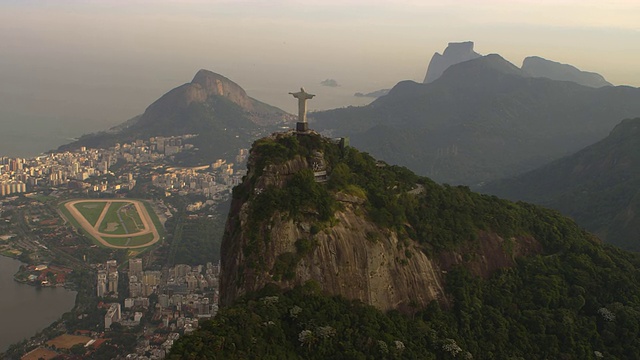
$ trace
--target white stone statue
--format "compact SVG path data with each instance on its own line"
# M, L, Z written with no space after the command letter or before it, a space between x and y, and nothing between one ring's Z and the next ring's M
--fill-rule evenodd
M294 93L290 92L288 93L294 96L294 97L298 99L299 114L298 115L298 121L302 123L306 123L307 122L306 113L306 102L308 99L312 99L315 95L314 94L310 94L305 91L301 86L300 90L302 91Z

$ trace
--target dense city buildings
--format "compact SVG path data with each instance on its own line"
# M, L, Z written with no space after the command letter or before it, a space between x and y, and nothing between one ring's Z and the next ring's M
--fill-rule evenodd
M86 192L111 193L130 190L135 187L139 173L139 166L147 164L159 164L166 158L193 147L183 141L195 135L183 135L166 138L162 137L152 137L147 141L139 140L126 144L118 144L106 149L90 149L83 147L77 150L43 155L28 159L0 157L0 196L30 192L41 188L62 187L81 189ZM152 185L171 193L202 195L211 199L218 199L227 195L232 187L238 184L246 171L236 169L234 164L244 164L248 155L248 149L240 149L236 157L236 163L229 163L221 159L209 165L188 168L163 166L156 167L157 172L151 172ZM123 168L127 171L115 171Z
M179 337L196 330L202 320L215 316L218 309L219 266L202 257L188 265L162 259L167 254L161 249L152 251L155 264L145 264L147 252L135 253L101 249L60 215L58 204L72 198L109 198L129 196L133 190L154 198L149 204L163 223L174 216L182 216L184 229L210 229L210 223L219 221L215 206L230 198L232 187L240 182L246 172L243 168L248 154L248 149L239 149L233 163L223 159L197 167L175 167L172 157L190 148L184 141L188 136L168 138L157 137L114 146L107 149L81 148L75 151L52 153L28 159L0 157L0 252L28 263L16 275L16 280L38 286L86 286L80 307L74 308L71 323L65 321L21 344L13 354L69 354L73 345L83 344L85 357L114 347L129 359L163 359ZM135 335L134 347L123 348L121 332Z

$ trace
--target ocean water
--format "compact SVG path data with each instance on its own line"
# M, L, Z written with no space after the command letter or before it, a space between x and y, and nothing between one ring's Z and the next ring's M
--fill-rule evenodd
M98 109L91 115L92 119L66 118L53 110L49 115L29 115L12 113L0 107L0 156L19 157L32 157L51 150L70 142L84 134L106 130L126 120L132 116L122 116L121 120L100 121L95 118L107 118L109 114L102 114ZM352 86L328 87L315 85L306 90L318 95L307 103L309 112L318 111L349 106L362 106L368 104L375 99L369 98L363 98L352 96L356 92L368 92L378 89L372 88L361 89ZM297 101L286 91L297 91L299 87L290 84L281 86L282 91L274 91L272 87L252 88L247 90L249 95L259 100L280 108L293 114L297 114Z
M83 124L76 121L72 121L16 116L8 116L0 113L0 156L19 157L33 157L49 150L53 150L62 145L73 141L73 139L89 132L107 129L107 127L100 127L100 124Z

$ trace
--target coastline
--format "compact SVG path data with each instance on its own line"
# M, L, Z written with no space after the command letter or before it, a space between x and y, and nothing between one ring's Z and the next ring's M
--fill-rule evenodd
M24 314L18 311L23 307L25 308L24 315L29 313L33 316L37 316L39 320L46 319L48 321L21 328L18 335L6 343L0 343L0 358L5 358L7 352L13 348L20 346L26 345L41 334L54 331L65 314L72 312L78 306L78 298L79 290L67 284L60 286L39 286L21 281L17 276L22 268L27 265L19 259L5 254L0 254L0 263L5 270L9 267L17 264L7 263L7 258L18 264L18 270L10 275L14 283L17 283L18 288L7 287L2 290L11 292L12 290L19 289L20 295L16 304L4 304L5 307L9 306L9 309L14 313ZM58 309L54 315L52 312L47 313L41 318L44 309L49 310L50 306L44 306L37 309L38 313L34 313L31 304L33 302L37 303L42 302L42 296L47 296L49 300L53 301ZM73 294L58 294L52 299L51 296L55 295L49 291L56 291L58 288ZM68 301L70 295L74 297L70 307L64 306ZM4 271L0 276L1 277L5 276L3 282L7 280L9 275ZM30 285L27 292L24 285ZM29 320L23 322L29 324ZM62 310L63 306L67 310Z

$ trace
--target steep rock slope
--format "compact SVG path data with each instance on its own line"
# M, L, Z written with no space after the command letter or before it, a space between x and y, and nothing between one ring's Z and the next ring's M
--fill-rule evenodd
M160 124L173 128L181 126L170 116L183 109L187 109L192 104L205 104L211 97L221 97L240 107L245 112L248 119L257 125L277 124L285 119L284 111L269 106L249 97L242 87L225 77L207 70L202 69L198 71L191 82L173 89L149 106L139 121L132 128L156 127ZM247 125L241 123L239 125Z
M542 77L554 80L575 82L582 85L596 88L606 86L613 86L601 75L596 73L583 71L571 65L548 60L537 56L531 56L524 59L523 64L521 68L523 72L529 76L536 77Z
M296 136L290 132L257 141L252 149L249 174L235 192L224 239L221 296L223 306L213 320L201 322L201 329L176 341L168 359L478 359L624 359L640 357L640 256L603 244L557 212L524 203L513 203L491 196L475 194L464 187L441 186L399 167L389 166L351 148L344 149L316 135ZM385 274L392 276L377 295L372 284L383 284L377 277ZM411 300L395 304L399 292ZM431 298L435 291L437 298L426 305L419 300ZM378 309L400 309L385 313Z
M425 76L424 83L428 83L432 82L441 76L450 66L480 57L482 56L473 50L474 43L470 41L466 42L453 42L449 43L443 54L435 53L432 57L428 66L427 72Z
M471 194L467 188L442 187L427 179L418 177L404 169L383 164L351 148L341 150L329 140L316 135L296 135L292 132L277 134L257 142L252 149L245 181L235 189L222 247L221 305L228 305L244 294L259 290L272 282L283 288L292 288L310 281L318 283L325 292L363 301L384 310L426 306L431 301L448 302L444 288L443 273L463 263L477 276L489 277L496 269L513 266L517 257L542 251L541 242L525 230L507 231L490 223L495 216L506 216L507 209L490 210L490 203L498 200ZM477 197L475 206L486 206L484 217L472 219L473 206L464 209L462 203ZM328 182L317 182L313 172L329 172ZM438 204L447 212L447 219L437 219ZM458 198L458 206L447 202L449 198Z
M600 236L603 240L630 250L640 251L640 118L623 121L613 129L607 138L576 153L540 168L513 178L497 181L480 188L481 191L512 199L522 200L548 206L574 218L580 225Z

